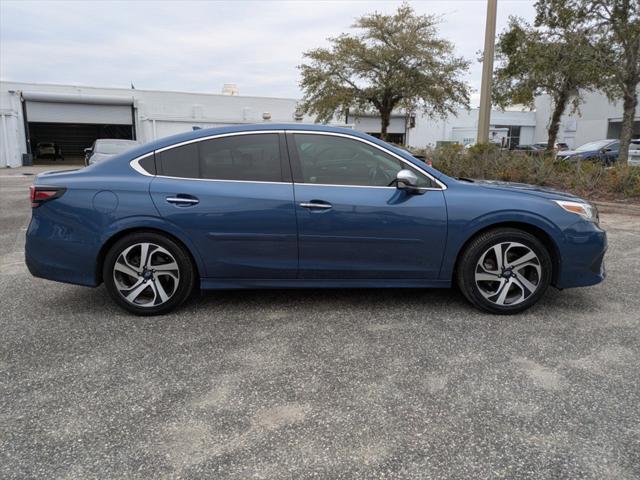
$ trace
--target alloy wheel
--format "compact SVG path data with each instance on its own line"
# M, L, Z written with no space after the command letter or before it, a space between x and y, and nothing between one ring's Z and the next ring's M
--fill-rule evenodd
M477 262L475 270L475 283L480 293L489 301L499 306L512 306L523 302L536 292L541 283L542 276L541 261L533 250L524 244L516 242L502 242L494 245L485 251Z
M117 290L124 300L137 307L156 307L165 303L176 293L180 280L180 269L173 255L166 249L154 243L145 242L133 244L120 253L113 267L113 277Z

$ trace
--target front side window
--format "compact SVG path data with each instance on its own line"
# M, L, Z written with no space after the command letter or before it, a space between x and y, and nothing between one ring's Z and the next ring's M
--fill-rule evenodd
M396 178L398 172L403 169L411 170L419 177L418 187L431 188L435 186L432 180L421 172L396 158L374 147L359 141L337 136L309 134L295 134L294 138L300 165L302 182L313 184L359 186L391 186Z
M186 178L224 180L263 181L282 181L279 140L278 134L253 134L217 138L191 143L173 148L157 153L156 160L160 175Z

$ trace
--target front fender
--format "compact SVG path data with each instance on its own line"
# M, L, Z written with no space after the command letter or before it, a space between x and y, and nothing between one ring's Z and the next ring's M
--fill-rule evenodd
M456 262L465 244L479 232L492 227L526 225L535 227L545 232L552 241L557 252L564 239L561 229L547 218L533 212L514 209L507 209L488 213L463 222L450 220L449 224L447 244L442 267L440 273L439 279L451 279Z

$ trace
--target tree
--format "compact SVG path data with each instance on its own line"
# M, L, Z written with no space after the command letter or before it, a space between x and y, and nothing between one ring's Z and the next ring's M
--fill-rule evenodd
M468 70L469 61L454 56L452 43L438 37L436 16L428 15L417 15L409 5L403 3L393 15L374 13L357 19L352 27L360 31L356 34L345 34L329 39L331 46L327 48L318 48L304 53L305 62L300 65L301 75L300 85L304 92L302 107L305 111L316 115L318 121L327 121L352 109L360 111L377 110L381 118L381 137L385 140L392 111L396 108L403 108L409 111L421 109L430 116L446 116L460 106L467 106L469 101L468 87L461 77Z
M619 160L623 163L627 163L629 146L633 131L635 113L638 103L638 86L640 82L640 2L636 0L537 0L536 5L537 14L536 24L544 26L561 35L568 33L581 34L593 52L594 63L604 81L602 89L611 100L623 99L623 118L621 127Z
M581 35L568 35L558 36L550 32L535 28L518 18L512 17L506 30L500 34L496 47L498 66L494 72L492 95L496 104L502 108L514 104L522 104L533 107L536 95L547 94L551 97L552 111L548 126L548 135L547 146L549 150L554 148L562 115L570 105L573 112L577 111L583 99L582 95L585 91L592 90L599 85L601 77L594 64L593 53Z

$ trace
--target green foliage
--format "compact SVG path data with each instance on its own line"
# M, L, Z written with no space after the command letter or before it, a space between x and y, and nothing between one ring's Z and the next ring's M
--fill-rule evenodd
M502 108L515 104L521 104L533 107L535 97L544 94L550 95L553 103L553 110L549 125L549 149L553 148L562 114L569 105L576 111L583 99L582 94L602 85L602 76L594 61L594 53L582 35L569 33L558 35L548 30L532 27L524 21L511 16L508 28L500 35L496 46L498 66L494 72L492 94L494 102Z
M304 92L302 107L305 111L316 115L319 121L329 121L335 115L354 109L360 112L375 109L380 113L383 137L386 133L392 110L401 107L409 111L422 110L431 116L445 116L461 105L467 106L469 101L469 89L462 76L467 71L469 62L454 55L453 44L438 37L437 18L432 15L417 15L409 5L403 4L393 16L376 13L366 15L356 20L353 26L357 30L357 34L343 34L330 40L330 48L318 48L305 53L303 62L299 67L301 74L300 85Z
M632 167L620 163L612 168L606 168L601 164L587 161L579 162L558 161L552 154L528 155L524 153L504 151L484 144L474 146L466 150L449 145L435 151L433 158L433 165L448 175L455 177L460 177L497 180L541 185L575 193L584 197L601 199L614 198L640 199L640 167Z
M612 100L623 100L623 116L621 138L620 160L626 164L629 144L633 131L634 116L638 103L637 89L640 82L640 0L536 0L536 24L543 27L553 35L560 37L573 36L582 38L592 52L593 58L590 64L598 71L603 80L601 88Z

